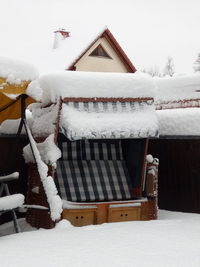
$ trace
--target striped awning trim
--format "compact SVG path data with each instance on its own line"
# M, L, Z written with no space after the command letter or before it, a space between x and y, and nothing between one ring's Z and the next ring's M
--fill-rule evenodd
M79 111L92 112L107 112L105 113L114 112L129 112L144 108L145 107L153 104L153 100L148 100L144 102L66 102L65 105L67 105L70 107L72 107Z
M62 106L60 130L69 140L91 139L115 139L138 138L143 138L154 137L158 135L158 121L152 99L145 102L71 102L63 103Z
M154 98L152 97L140 97L136 98L128 97L65 97L61 100L66 103L69 102L144 102L151 101L152 103L154 102Z

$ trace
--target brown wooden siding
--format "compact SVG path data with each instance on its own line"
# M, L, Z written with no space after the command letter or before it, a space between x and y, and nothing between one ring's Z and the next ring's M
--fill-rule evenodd
M157 140L151 140L149 146L149 150L148 152L154 156L159 158L160 162L159 167L158 198L158 202L159 208L164 209L175 211L190 212L200 213L200 140L184 140L161 139Z

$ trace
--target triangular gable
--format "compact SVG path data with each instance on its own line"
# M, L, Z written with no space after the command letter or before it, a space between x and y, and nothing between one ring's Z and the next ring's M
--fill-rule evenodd
M81 54L74 60L70 66L68 66L67 70L75 70L76 68L76 66L75 66L79 61L97 41L97 40L101 38L105 38L117 54L118 55L120 59L126 67L127 71L130 72L134 73L136 70L136 69L119 44L110 31L106 28L95 38Z

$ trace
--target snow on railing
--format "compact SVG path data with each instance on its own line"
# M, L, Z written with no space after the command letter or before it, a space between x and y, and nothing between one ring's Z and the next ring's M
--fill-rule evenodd
M58 194L53 178L50 176L48 176L48 167L44 162L42 159L36 143L31 133L29 128L27 126L27 131L30 142L34 156L37 166L40 177L41 180L45 191L50 208L50 212L51 218L54 221L59 220L62 212L62 201Z

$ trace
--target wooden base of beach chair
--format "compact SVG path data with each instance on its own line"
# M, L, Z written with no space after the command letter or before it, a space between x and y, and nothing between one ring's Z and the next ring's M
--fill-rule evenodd
M116 222L134 221L145 220L152 220L157 218L157 206L156 199L148 199L150 200L127 202L123 202L101 203L97 203L92 205L90 204L82 204L78 205L74 204L70 207L64 210L62 214L62 218L70 221L72 225L77 226L82 226L94 224L98 224Z

